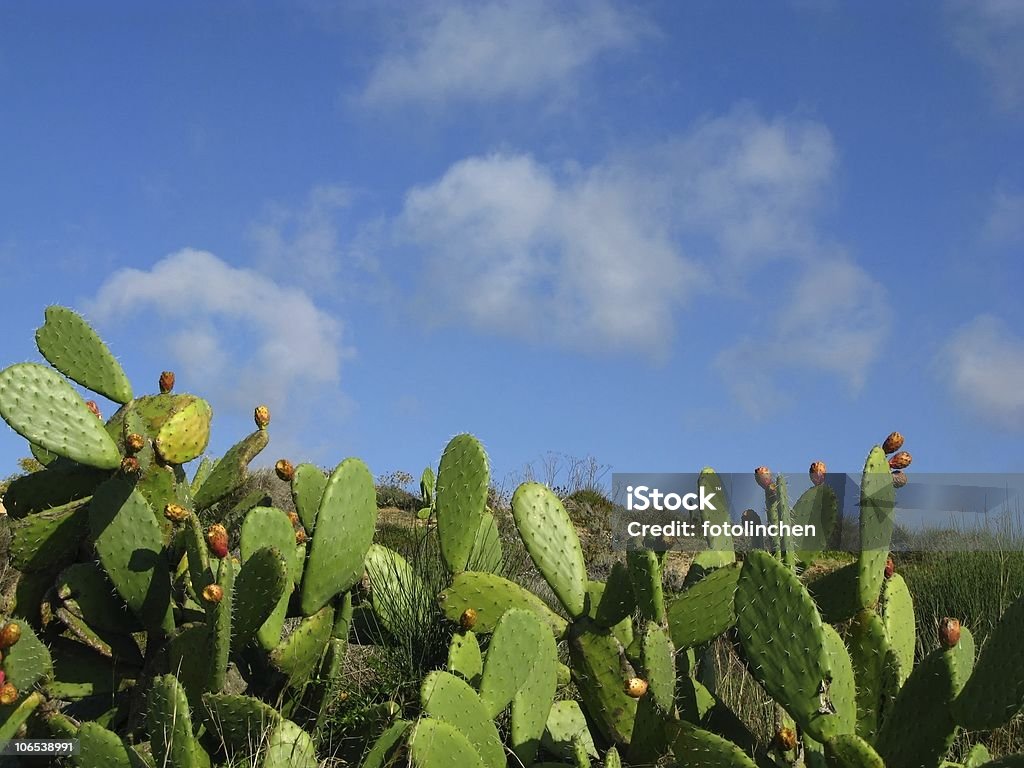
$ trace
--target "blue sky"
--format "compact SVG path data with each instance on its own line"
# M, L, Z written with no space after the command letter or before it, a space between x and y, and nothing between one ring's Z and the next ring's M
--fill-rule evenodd
M267 454L329 465L358 454L378 473L434 464L450 435L471 430L486 443L499 479L548 452L594 457L618 471L745 471L761 463L794 472L821 458L837 471L857 471L869 446L899 428L921 471L1021 471L1024 421L1024 6L1022 0L881 3L795 2L354 2L252 3L177 3L159 13L132 3L8 3L0 13L0 262L4 364L37 357L31 338L47 303L72 305L96 324L140 390L154 389L160 369L176 369L180 388L206 395L214 407L216 453L247 432L255 403L271 404L273 442ZM24 444L10 431L0 437L0 465L12 471Z

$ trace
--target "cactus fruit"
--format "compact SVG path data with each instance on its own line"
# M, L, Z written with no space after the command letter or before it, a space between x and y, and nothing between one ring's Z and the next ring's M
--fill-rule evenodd
M293 527L298 527L301 523L300 517L297 512L291 511L286 514L289 520Z
M269 426L270 420L270 409L265 405L259 405L254 410L254 420L258 429L265 429Z
M625 682L625 691L630 697L638 699L646 693L649 687L647 681L639 677L633 677Z
M102 414L100 410L98 405L95 400L89 400L85 402L87 407L97 418L102 420Z
M217 558L224 559L228 554L228 533L224 525L218 523L210 526L206 534L206 540L210 550Z
M175 375L173 371L164 371L160 374L159 381L159 391L163 394L169 393L173 390L175 383Z
M940 621L939 628L939 637L942 647L948 650L954 647L960 641L961 633L961 628L960 623L956 618L945 617Z
M300 528L295 532L295 540L296 544L301 546L306 543L308 537L304 529Z
M895 488L902 488L907 484L908 480L906 473L901 470L897 470L892 473L893 484Z
M285 482L291 482L295 474L295 470L294 467L290 461L282 458L275 463L275 472L280 479Z
M223 588L219 585L214 583L208 585L202 589L202 596L205 601L209 603L217 604L221 602L224 596Z
M459 618L459 626L464 631L469 631L477 624L477 611L471 607L462 612Z
M130 453L135 454L142 450L145 445L145 438L140 433L132 432L125 437L125 447Z
M795 731L789 727L782 727L777 732L775 736L775 743L778 749L784 752L794 750L797 744L797 736Z
M138 459L133 456L128 456L123 458L120 464L120 471L126 476L138 476L141 472L141 467Z
M882 446L883 450L885 454L892 454L900 450L904 443L904 437L900 432L894 431L886 438Z
M19 624L15 622L7 622L0 630L0 650L5 650L15 645L21 637L21 628Z
M6 681L0 688L0 705L8 706L16 702L18 698L18 692L14 685Z
M754 471L755 480L761 488L767 491L773 483L771 470L765 466L759 466Z
M889 466L895 470L902 470L907 468L912 462L912 457L910 453L906 451L901 451L888 459Z
M809 474L811 481L815 486L819 486L824 483L827 470L825 463L820 461L815 461L810 465Z
M173 523L181 523L188 519L189 515L189 511L181 505L170 503L164 507L164 517Z
M895 565L892 557L891 556L887 558L884 570L884 576L886 580L891 579L895 572Z

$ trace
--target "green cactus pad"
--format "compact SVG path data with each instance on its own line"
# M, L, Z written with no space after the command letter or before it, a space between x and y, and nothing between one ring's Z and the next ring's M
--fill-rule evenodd
M960 687L970 671L974 653L974 643L969 631L963 627L959 643L950 650L936 649L923 659L912 672L899 692L879 731L875 746L888 768L916 768L921 765L937 765L947 753L955 736L956 726L951 711L951 706Z
M976 744L964 759L963 768L980 768L992 759L987 747L983 744Z
M190 493L194 497L203 484L213 471L216 462L212 459L208 457L204 457L200 462L196 469L190 484Z
M467 569L480 572L495 572L500 568L503 557L503 551L499 532L493 514L486 509L476 533L470 556L467 562Z
M916 622L912 597L904 579L900 574L893 574L884 584L881 602L883 624L895 659L898 665L898 682L901 686L910 673L913 667L916 644Z
M27 622L22 619L13 618L6 621L0 620L0 626L10 621L18 625L21 631L20 640L14 645L3 651L3 668L7 679L18 691L26 692L39 682L49 680L53 674L53 663L48 649L39 639Z
M508 610L514 608L525 608L534 612L552 631L556 637L561 637L566 631L566 621L556 614L537 596L515 583L490 573L466 572L455 575L451 586L440 594L439 601L442 611L449 620L457 622L466 609L473 608L477 613L477 621L473 628L479 635L493 632L501 616Z
M634 597L641 616L647 620L661 623L665 621L665 606L660 564L657 553L646 549L632 549L627 551L627 563Z
M1024 648L1020 639L1024 633L1024 597L1020 597L1007 609L986 642L973 673L954 703L953 714L959 725L972 730L992 729L1007 723L1024 703Z
M116 668L109 658L78 642L62 637L50 639L50 652L53 663L53 678L44 686L49 697L56 699L75 700L94 695L108 695L116 691L124 680L124 673L128 672L133 678L138 672L137 668L127 669L123 664Z
M818 486L813 486L804 492L797 501L792 510L792 521L794 525L813 526L816 534L812 537L804 537L800 542L806 546L797 552L798 558L805 563L811 564L822 551L828 549L838 517L838 501L834 491L828 486L823 484Z
M412 765L416 768L449 768L454 765L463 768L489 768L466 736L449 723L433 718L423 718L413 727L408 744Z
M470 630L453 635L449 648L447 663L448 671L461 677L471 685L478 686L483 669L483 662L479 643L475 634Z
M32 456L41 464L45 467L48 466L58 459L59 457L52 453L34 444L30 443L29 446Z
M218 603L205 602L209 632L209 645L208 649L210 665L209 690L217 691L222 689L226 678L229 656L231 648L234 601L234 584L237 570L230 559L225 558L219 561L217 576L217 583L222 589L222 598Z
M14 566L21 571L34 571L51 570L57 567L76 551L89 529L88 497L56 508L32 514L12 522L11 529L10 557Z
M673 750L676 756L676 765L680 768L757 768L756 764L734 744L712 733L684 721L678 724L678 730L673 743Z
M404 720L398 720L387 728L378 738L361 763L361 768L397 768L400 754L405 744L406 735L412 726L411 722Z
M287 570L279 551L272 547L264 547L249 556L243 563L234 587L232 649L238 651L247 645L267 620L285 595L289 584Z
M432 467L428 466L422 471L420 482L421 499L424 504L428 506L432 506L434 498L434 493L436 482L435 474Z
M117 469L120 465L121 457L116 444L94 413L86 406L85 402L60 374L39 364L20 363L0 371L0 415L16 431L31 442L57 455L85 465L102 469Z
M333 626L334 608L328 604L316 613L304 619L299 625L271 654L271 662L280 671L288 676L290 687L296 687L307 680L315 669L331 636Z
M258 429L252 433L227 451L216 464L206 479L194 494L194 502L197 509L206 509L221 500L241 485L246 478L248 464L270 443L268 430Z
M753 551L748 554L738 579L736 595L737 627L750 671L772 697L786 708L803 730L819 741L825 741L840 733L841 721L830 710L826 685L832 676L830 659L820 617L810 596L795 574L764 551Z
M636 674L626 658L622 647L609 630L601 628L586 618L573 622L569 629L569 647L574 679L581 693L588 712L608 741L627 745L631 738L637 702L626 693L625 685Z
M540 640L535 652L530 674L523 685L519 688L512 700L510 723L510 736L511 746L517 758L525 765L530 765L536 757L546 725L558 683L559 663L554 637L550 632L544 631L539 634Z
M295 467L295 472L291 482L291 490L293 501L302 524L306 531L311 535L315 533L316 518L328 479L324 472L313 464L303 463Z
M210 764L209 757L194 738L188 704L184 690L172 674L155 678L149 692L147 702L146 722L154 757L158 765L172 765L176 768L207 768Z
M216 693L205 693L202 697L202 705L199 710L207 730L216 736L229 750L248 752L263 742L269 729L277 726L282 720L281 715L272 707L257 699L247 696Z
M273 507L255 507L248 512L242 524L240 538L240 551L243 563L259 550L270 547L277 550L284 559L287 581L285 588L275 607L257 633L261 647L270 651L279 643L287 612L289 599L295 584L301 579L303 563L295 546L295 532L287 516L283 511Z
M854 734L844 734L836 737L825 744L825 752L828 768L886 768L885 764L867 741Z
M867 458L862 476L860 506L860 531L861 551L858 563L858 596L860 609L874 607L878 600L884 580L885 565L888 558L894 520L895 494L891 472L883 448L875 446Z
M35 336L38 349L45 359L55 368L69 378L86 388L118 403L127 403L133 396L131 384L122 368L107 346L81 316L67 308L59 306L46 307L44 325L37 329Z
M704 489L702 497L710 498L715 509L700 509L701 521L716 525L731 523L728 497L720 477L712 468L704 468L701 472L698 479L698 490ZM726 534L707 538L708 552L707 556L716 568L732 563L735 559L733 538Z
M578 703L572 700L554 702L548 715L542 741L545 750L555 756L564 759L573 759L574 750L573 745L578 742L583 744L588 756L597 757L598 753L584 715Z
M835 624L851 619L862 608L858 594L858 574L860 566L856 561L818 577L808 584L808 589L818 607L824 621Z
M80 465L60 458L42 471L30 473L14 479L7 488L3 498L3 502L8 515L12 520L90 497L97 485L110 476L108 471Z
M417 605L416 596L426 593L426 588L419 577L408 563L400 554L380 545L372 544L366 556L365 567L369 577L371 592L371 601L374 612L386 630L394 634L400 633L402 625L418 618L412 614Z
M0 706L0 743L4 743L17 735L18 730L29 718L33 713L46 700L41 692L35 691L22 697L12 704L7 706Z
M94 722L82 722L76 735L79 741L79 752L72 760L77 768L132 768L132 763L129 757L128 750L121 738L114 732Z
M301 587L300 601L302 612L308 616L317 612L335 596L350 589L362 576L367 553L371 545L377 519L376 492L372 475L362 461L349 458L338 465L328 481L317 516L317 522Z
M828 697L835 711L835 715L839 722L838 733L851 734L856 732L858 714L857 701L858 691L852 659L839 633L830 624L822 624L826 649L828 653L832 678L828 688Z
M879 725L883 686L890 649L889 643L882 620L872 609L865 609L857 614L851 623L847 641L856 681L857 713L857 735L869 743L873 743Z
M190 512L184 524L182 536L186 554L190 582L194 598L198 599L205 587L215 581L208 547L200 521L194 512Z
M263 757L262 768L316 768L319 764L311 737L300 727L289 720L282 720L271 733Z
M667 619L673 642L678 649L695 647L711 640L728 630L736 621L735 594L740 572L740 564L732 563L710 572L673 600L667 611Z
M195 398L184 407L170 415L160 428L155 441L155 449L164 461L171 464L184 464L200 456L206 450L210 438L212 410L209 404L204 400Z
M592 582L588 583L588 598L590 602L588 614L598 625L605 627L613 627L631 616L636 607L632 586L628 570L621 562L614 562L606 583Z
M505 612L498 622L491 639L480 683L480 699L489 718L494 718L509 705L516 693L527 681L545 630L544 626L531 611L524 609L513 609Z
M202 695L211 688L211 657L206 653L196 653L197 648L207 649L211 647L209 626L204 622L188 622L177 627L170 637L168 645L169 670L179 681L184 689L191 706L198 706Z
M586 602L587 575L580 542L573 524L559 499L545 486L533 482L520 485L512 498L512 513L521 537L534 563L570 615L575 618L585 614Z
M435 671L426 676L421 688L421 702L423 709L428 715L456 727L470 742L488 768L503 768L506 764L504 750L497 730L485 706L474 690L464 680L447 672Z
M69 610L98 631L135 632L141 630L142 626L116 593L113 586L100 566L93 562L72 564L61 572L55 582L56 591L58 596Z
M668 714L674 710L675 686L676 681L675 652L667 630L662 626L649 621L643 637L643 665L646 678L649 685L649 694L661 712Z
M347 640L332 636L329 640L315 677L306 688L303 697L303 706L306 711L317 713L313 730L317 730L323 726L333 703L338 697L343 680L342 669L347 648ZM342 615L345 611L344 607L337 607L336 612L335 627L337 627L338 616Z
M478 530L485 513L490 474L487 455L479 441L473 435L461 434L453 438L445 448L441 460L436 485L435 509L442 556L450 572L456 573L466 570Z
M113 478L97 488L89 508L89 522L96 549L107 575L121 596L148 629L168 632L174 627L171 609L171 574L163 549L163 536L152 509L140 493L120 478Z

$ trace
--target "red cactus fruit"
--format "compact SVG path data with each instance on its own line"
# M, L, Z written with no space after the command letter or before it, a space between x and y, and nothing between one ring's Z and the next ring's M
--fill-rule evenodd
M960 622L956 618L945 617L940 621L939 630L939 637L942 647L947 650L953 648L959 641L961 634Z
M120 467L122 473L126 475L136 475L140 473L141 469L138 459L133 456L127 456L122 459Z
M892 557L888 557L885 565L884 572L884 576L887 580L891 578L895 572L895 566Z
M15 645L19 640L21 636L21 629L20 625L12 621L6 623L0 630L0 650L6 649Z
M279 459L275 464L275 471L278 477L283 481L290 482L294 476L294 467L291 462L286 459Z
M209 527L206 536L207 542L210 549L216 557L222 559L228 555L228 534L226 528L220 524L214 524Z
M254 420L258 429L264 429L270 424L270 413L269 408L265 405L258 405L254 411Z
M175 375L173 371L163 371L160 376L159 381L159 386L160 392L165 394L170 392L173 390L175 383Z
M819 486L824 483L827 470L825 462L819 461L815 461L810 465L809 472L810 479L815 486Z
M0 688L0 705L8 706L16 702L18 698L18 692L14 685L6 681Z
M892 456L889 460L889 466L895 470L902 470L908 467L912 462L912 457L910 453L905 451L902 451Z
M137 453L142 450L145 444L145 439L140 433L131 433L125 437L125 448L132 454Z
M202 590L202 596L205 601L216 604L220 603L223 598L223 588L217 584L209 584Z
M760 466L755 469L754 473L757 484L765 490L769 490L769 486L772 485L772 474L770 469L765 466Z
M476 624L478 616L476 610L472 608L468 608L460 615L459 624L461 629L465 631L471 630Z
M91 412L98 418L102 419L102 415L98 405L94 400L86 400L86 405Z
M648 682L638 677L632 677L625 683L625 690L628 695L633 698L640 698L648 691Z
M899 450L904 444L904 436L897 431L893 431L886 439L883 444L883 451L887 454L893 453Z

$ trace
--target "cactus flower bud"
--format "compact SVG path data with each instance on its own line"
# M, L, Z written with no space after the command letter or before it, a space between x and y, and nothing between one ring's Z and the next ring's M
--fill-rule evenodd
M459 621L460 628L465 631L469 631L476 625L477 619L477 611L472 608L467 608L461 615Z
M883 450L886 454L891 454L899 450L903 446L904 438L902 434L896 431L894 431L887 437L882 446Z
M779 749L784 752L794 750L797 744L797 736L793 728L783 727L776 733L775 742Z
M901 470L898 470L892 473L893 484L895 488L902 488L907 484L908 480L906 473Z
M0 704L5 706L10 705L16 702L18 698L18 692L14 685L6 681L0 688Z
M15 622L11 621L5 624L0 631L0 650L9 648L15 645L19 640L21 636L21 626Z
M145 446L145 439L140 433L131 433L125 437L125 447L131 454L138 453Z
M121 472L126 475L136 475L140 473L141 469L138 459L133 456L127 456L122 459L120 467Z
M270 413L269 408L265 405L258 405L254 411L254 418L256 425L259 429L264 429L270 424Z
M222 559L228 555L228 536L226 528L220 524L214 524L209 527L206 536L207 543L210 549L216 557Z
M202 596L205 601L216 604L220 603L223 598L223 588L217 584L209 584L202 590Z
M165 518L174 523L180 523L186 520L188 516L188 510L181 505L170 503L165 506L164 513Z
M947 650L953 648L959 641L961 633L960 622L954 618L945 617L940 621L939 632L939 637L942 647Z
M638 677L632 677L625 683L625 690L628 695L633 698L640 698L648 691L648 682Z
M163 371L160 376L159 381L159 388L161 393L165 394L170 392L173 390L175 383L175 374L171 371Z
M821 461L815 461L810 466L809 471L809 475L813 485L818 486L823 485L825 478L827 469L825 463Z
M892 456L889 460L889 466L895 470L902 470L908 467L912 462L912 457L910 453L905 451L902 451Z
M102 415L97 403L93 400L86 401L86 405L91 412L98 418L102 419Z
M305 543L309 539L304 529L300 528L295 532L295 539L297 545L301 545Z
M757 484L765 490L769 490L769 486L772 485L772 474L770 469L765 466L760 466L755 469L754 473Z
M884 573L884 578L889 579L894 575L895 571L895 566L892 557L888 557L885 564Z
M290 482L294 476L294 466L286 459L279 459L275 464L275 472L282 481Z
M300 519L298 514L294 511L291 511L286 514L289 520L293 527L300 525Z

